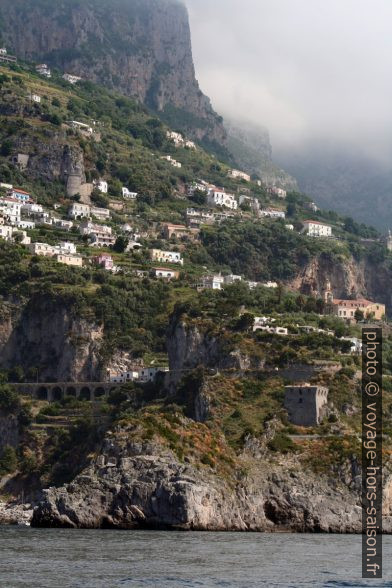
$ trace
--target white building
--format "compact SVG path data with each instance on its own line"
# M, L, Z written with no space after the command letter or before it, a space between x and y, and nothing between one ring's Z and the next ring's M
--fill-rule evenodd
M167 138L174 142L175 146L178 147L183 145L184 143L184 138L182 135L182 134L172 131L168 131L167 134Z
M0 55L7 55L7 49L5 48L0 48Z
M68 216L71 218L75 219L80 218L86 218L90 217L91 211L91 209L89 205L83 204L78 202L74 202L71 206L68 212Z
M94 233L99 234L112 235L112 229L110 226L97 224L90 221L85 221L79 225L79 230L82 235L90 235Z
M209 190L207 198L207 202L212 206L222 206L228 208L235 211L238 207L238 203L235 198L233 194L227 194L223 189L213 188Z
M169 281L175 279L179 279L180 275L179 271L167 269L168 268L153 268L153 275L157 278L167 280Z
M247 174L241 171L236 169L229 170L228 175L228 176L234 179L242 179L248 182L252 181L250 175Z
M95 180L93 183L94 185L101 193L106 194L108 193L108 184L106 181L102 180Z
M242 281L242 277L238 275L229 274L231 275L224 276L224 283L227 284L235 284L233 283L238 282Z
M286 215L284 211L278 209L272 208L266 208L268 209L264 209L260 210L260 216L275 219L285 219Z
M40 102L41 104L41 97L38 95L33 93L29 95L31 96L30 97L31 101L32 101L39 104Z
M91 215L96 218L100 220L106 220L110 219L111 214L109 209L96 207L92 207L91 210Z
M80 255L76 255L67 253L57 253L56 256L56 262L64 264L69 266L82 267L83 265L83 259Z
M294 225L292 224L286 224L285 227L287 230L294 231Z
M73 85L80 81L81 81L82 78L78 76L66 73L62 76L63 78L63 79Z
M166 367L136 367L131 370L126 372L122 372L115 374L110 374L109 378L110 382L117 383L124 383L132 381L137 381L141 383L145 383L154 381L158 374L163 373L167 373L170 369Z
M59 245L60 253L69 254L76 254L77 250L77 249L74 243L66 241L62 241Z
M303 223L304 227L304 231L308 236L315 237L332 237L332 226L319 222L319 221L308 220Z
M0 188L4 189L5 190L13 190L13 185L1 182L0 183Z
M124 199L128 199L133 200L137 198L138 194L139 193L128 191L130 190L126 187L122 187L122 195Z
M269 187L267 191L270 195L274 196L285 199L287 195L287 191L283 189L273 186L271 187Z
M224 277L220 275L210 275L201 277L199 281L195 285L196 289L199 290L207 289L214 290L221 290L224 283Z
M12 198L5 197L0 199L0 211L5 218L12 224L16 224L21 218L21 211L23 204L22 202L16 199Z
M58 218L54 219L54 224L60 228L61 228L68 231L72 229L74 223L71 221L66 220L62 219L56 219Z
M13 232L13 227L8 225L0 225L0 238L7 241L11 241L12 240Z
M36 72L43 76L47 78L51 78L51 71L49 67L45 64L40 64L36 66Z
M15 226L19 228L20 229L26 230L30 230L35 228L35 223L32 221L24 220L22 219L15 222Z
M34 255L46 256L47 257L52 257L58 253L59 253L59 251L58 247L50 245L46 243L45 243L40 242L30 243L29 248L30 252Z
M79 130L89 135L93 135L93 129L90 124L83 123L79 121L72 120L67 122L69 125L76 130Z
M23 204L21 209L22 213L29 215L41 213L43 213L43 206L33 202L29 202Z
M197 181L193 182L187 186L187 192L188 196L193 196L194 192L197 190L203 192L208 193L208 187L206 183L204 182L195 182Z
M163 159L169 162L173 167L180 168L182 167L182 164L174 159L169 155L165 156L162 156L161 159Z
M348 341L351 343L351 347L350 352L353 354L360 355L362 352L362 340L355 337L349 338L351 337L342 337L341 340Z
M171 251L165 251L157 249L152 249L150 252L151 259L154 261L157 261L161 263L170 263L183 265L183 260L180 253Z

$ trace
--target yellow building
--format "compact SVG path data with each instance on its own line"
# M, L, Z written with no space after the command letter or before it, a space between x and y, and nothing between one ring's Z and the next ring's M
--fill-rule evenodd
M362 312L365 318L372 318L377 321L382 320L386 313L385 305L375 302L369 301L365 299L350 300L334 299L332 303L334 314L340 318L353 320L355 317L355 312L358 310Z
M57 262L71 266L75 266L82 267L83 263L83 259L81 256L68 254L58 254L56 257Z

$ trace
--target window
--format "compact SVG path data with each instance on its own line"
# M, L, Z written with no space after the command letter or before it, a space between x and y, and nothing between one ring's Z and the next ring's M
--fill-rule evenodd
M303 398L299 398L299 403L303 403Z

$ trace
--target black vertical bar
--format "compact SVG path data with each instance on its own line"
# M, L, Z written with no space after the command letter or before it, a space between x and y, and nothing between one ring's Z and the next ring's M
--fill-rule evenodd
M382 438L382 328L363 328L362 335L362 578L382 578Z

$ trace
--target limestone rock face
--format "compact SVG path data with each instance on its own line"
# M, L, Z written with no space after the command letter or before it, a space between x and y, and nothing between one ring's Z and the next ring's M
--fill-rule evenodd
M179 462L175 455L154 444L131 443L119 444L114 437L105 441L98 456L69 484L60 488L50 488L45 491L43 499L35 509L32 524L37 527L110 528L160 528L189 530L264 531L289 530L293 531L349 533L361 531L361 519L359 494L341 483L307 472L296 471L284 464L268 465L259 459L251 462L246 478L233 483L221 478L207 467L198 468Z
M15 306L9 309L8 316L5 312L0 324L0 365L3 370L16 365L22 366L26 372L31 368L39 368L39 376L42 381L99 381L101 373L101 357L100 352L103 339L103 327L74 315L71 308L66 308L43 295L35 297L25 306Z
M176 108L181 114L176 120L197 139L206 138L210 141L225 142L226 136L222 121L212 109L209 99L201 92L195 76L187 11L182 3L172 0L87 0L77 2L39 2L31 0L3 0L0 6L1 33L6 43L20 58L43 62L67 72L120 91L126 95L135 97L157 111Z

